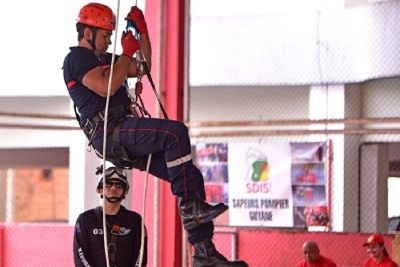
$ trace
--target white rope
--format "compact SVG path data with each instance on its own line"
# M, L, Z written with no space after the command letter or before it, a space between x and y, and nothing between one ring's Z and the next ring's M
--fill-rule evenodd
M150 166L152 157L152 154L149 154L147 162L146 173L144 184L143 198L142 207L142 212L141 231L141 245L139 257L139 266L141 267L142 265L144 253L145 239L146 232L145 225L145 211L146 201L147 189L149 170ZM141 52L140 47L137 55L138 56L140 57ZM137 6L137 0L135 2L135 6ZM137 60L141 61L137 56L137 58ZM128 93L130 96L130 93L128 89Z
M115 58L117 39L118 25L120 4L120 0L118 0L117 10L116 15L114 46L112 56L109 81L108 84L106 105L105 110L104 124L103 137L104 135L103 142L103 194L104 196L106 182L105 184L106 157L106 147L108 120L108 115L110 95L112 80L113 73L114 69ZM152 154L150 154L148 158L144 188L143 202L142 211L142 215L141 232L142 230L141 239L141 246L139 258L139 266L142 266L143 257L144 253L144 249L145 233L146 233L144 220L145 216L145 206L147 189L147 185L148 177ZM103 229L104 249L106 260L107 267L110 267L109 262L108 248L107 231L106 219L105 204L104 198L102 203L103 209ZM134 5L137 6L137 0Z
M105 111L104 124L103 137L104 135L103 142L103 186L103 201L102 205L103 209L103 229L104 249L107 267L110 267L109 262L108 248L107 231L106 219L105 202L105 195L104 197L105 191L106 180L105 176L106 164L106 142L107 138L108 116L109 104L112 79L114 68L115 57L117 40L118 24L119 16L120 0L118 0L117 10L116 14L115 33L114 44L111 63L110 74L108 84L107 93L107 97Z
M146 233L144 220L145 218L145 212L147 188L148 181L148 177L150 165L151 164L152 154L149 154L148 161L147 159L146 175L144 183L143 203L142 204L142 220L141 229L142 233L141 238L141 246L139 258L139 266L142 266L143 257L144 253L144 249L145 233Z

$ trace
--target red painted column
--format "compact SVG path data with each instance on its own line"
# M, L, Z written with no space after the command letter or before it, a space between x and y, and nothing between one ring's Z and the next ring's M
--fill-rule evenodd
M185 26L185 15L186 1L182 0L169 0L164 2L164 6L162 52L162 85L164 102L164 106L167 111L169 118L181 121L183 121L183 100L184 76Z
M183 121L183 110L184 68L185 20L186 0L172 0L162 1L146 1L146 8L145 12L152 44L152 78L156 85L159 84L161 92L159 94L164 108L167 114L169 119ZM177 207L177 201L175 196L171 193L170 184L160 180L160 191L159 200L160 204L159 215L159 259L158 266L162 267L167 266L171 266L182 267L182 226ZM157 109L158 103L154 95L150 96L148 95L151 90L150 84L143 84L147 88L147 92L143 99L151 98L151 102L155 103L155 109ZM157 73L161 73L158 81ZM163 117L162 112L159 117Z
M184 71L184 65L185 11L186 0L170 0L163 1L164 5L163 10L163 21L161 67L161 83L163 104L169 118L176 120L183 121L183 105ZM160 230L160 242L168 244L173 240L174 245L170 248L169 257L166 252L161 252L160 259L160 266L173 266L178 267L182 266L182 226L178 211L176 198L171 193L170 185L165 183L161 183L160 190L160 199L164 205L161 209L160 220L167 222Z

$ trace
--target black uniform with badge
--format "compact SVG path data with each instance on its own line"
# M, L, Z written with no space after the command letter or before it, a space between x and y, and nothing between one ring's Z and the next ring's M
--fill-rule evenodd
M141 236L142 232L141 225L141 216L137 213L126 209L122 206L116 215L106 215L107 233L107 240L109 244L109 251L110 262L115 252L115 267L129 267L138 266L141 244ZM97 267L107 267L104 248L104 244L102 214L100 207L86 211L79 216L75 225L74 242L74 258L75 266L82 267L86 266ZM143 259L141 266L147 266L147 235L145 232L145 239ZM115 247L111 244L114 238L115 242ZM119 231L116 231L117 227L119 225ZM113 234L111 233L114 225Z

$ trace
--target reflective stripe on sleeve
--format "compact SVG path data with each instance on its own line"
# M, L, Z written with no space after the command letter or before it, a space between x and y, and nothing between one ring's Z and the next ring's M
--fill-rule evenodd
M180 158L173 161L167 162L166 164L168 168L174 167L189 161L192 160L191 154L189 154L185 156Z

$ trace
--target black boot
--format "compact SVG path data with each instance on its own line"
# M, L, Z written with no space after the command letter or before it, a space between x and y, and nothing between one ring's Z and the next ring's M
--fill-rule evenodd
M195 194L193 197L178 197L178 204L181 220L182 218L182 223L186 231L190 230L204 223L208 222L212 220L227 210L229 207L222 203L218 203L217 205L213 206L203 201L200 197Z
M193 267L228 267L232 266L237 267L248 267L247 263L243 261L229 261L221 254L217 251L211 239L207 239L203 241L195 244L194 245Z

